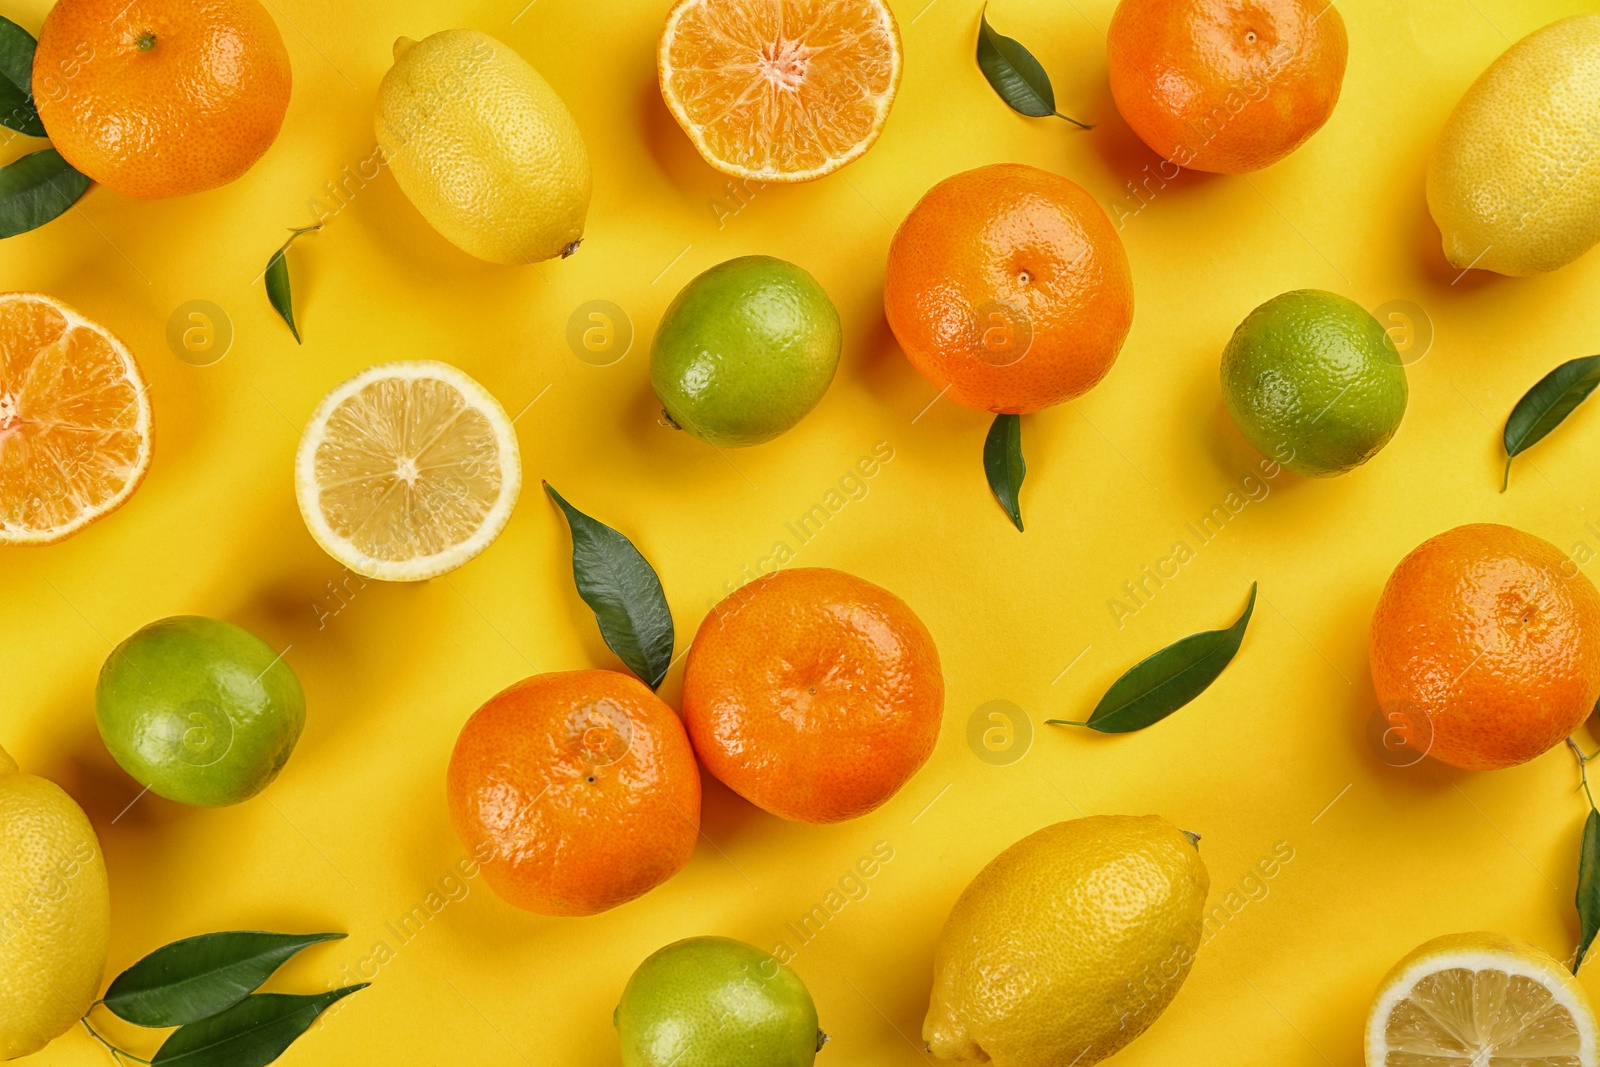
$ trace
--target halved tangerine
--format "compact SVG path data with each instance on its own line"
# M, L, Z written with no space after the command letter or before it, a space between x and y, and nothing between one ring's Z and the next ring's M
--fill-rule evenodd
M132 353L110 332L54 298L36 293L0 293L0 544L47 544L62 540L122 505L140 484L149 466L151 446L151 415L146 386Z
M881 134L898 88L902 70L902 44L895 19L883 0L680 0L668 17L658 50L659 77L664 101L709 164L728 175L765 182L804 182L830 174L865 153Z

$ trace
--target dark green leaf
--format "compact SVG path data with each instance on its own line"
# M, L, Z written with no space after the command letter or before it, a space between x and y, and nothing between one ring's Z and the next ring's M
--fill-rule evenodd
M546 482L544 487L565 514L572 532L574 578L581 597L594 612L605 642L630 670L653 689L660 685L671 663L675 637L673 622L658 574L624 535L576 510Z
M1114 683L1085 722L1046 720L1055 724L1087 726L1103 733L1125 733L1141 730L1161 720L1199 696L1228 666L1240 647L1255 604L1258 584L1253 583L1247 605L1240 618L1227 629L1206 631L1183 638L1139 662Z
M46 133L34 104L31 88L31 75L36 42L32 35L14 22L0 15L0 125L32 137L45 137Z
M293 230L290 237L271 257L264 274L266 290L271 305L288 326L297 343L303 343L294 317L291 288L286 253L295 240L307 232L312 232L321 229L319 225Z
M1550 434L1600 383L1600 354L1572 360L1560 365L1535 384L1517 403L1507 421L1503 436L1503 444L1507 455L1502 492L1508 487L1511 459Z
M0 169L0 239L11 237L34 229L52 220L70 208L90 186L91 180L72 167L52 148L28 154Z
M1584 826L1580 854L1576 899L1576 905L1580 923L1580 937L1572 972L1577 973L1587 951L1600 929L1600 814L1591 807Z
M177 1026L205 1019L236 1004L259 987L289 958L312 944L344 938L342 933L299 935L249 931L232 931L208 934L177 941L147 955L115 979L104 996L105 1007L128 1022L147 1027Z
M980 17L980 30L977 46L977 60L982 72L1003 101L1015 111L1030 117L1060 117L1087 130L1090 126L1057 112L1052 85L1043 67L1027 49L1017 41L996 32L988 22L985 10Z
M1024 529L1020 511L1019 494L1026 470L1021 448L1020 416L1013 414L998 414L995 419L985 441L983 453L984 467L989 484L997 500L1020 532Z
M253 994L216 1016L180 1027L168 1037L150 1062L163 1067L264 1067L278 1058L329 1006L369 984L362 983L316 995Z

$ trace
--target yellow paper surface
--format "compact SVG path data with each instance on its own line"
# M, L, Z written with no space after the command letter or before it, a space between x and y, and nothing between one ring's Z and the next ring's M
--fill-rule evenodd
M1460 278L1445 266L1421 191L1427 151L1456 98L1513 39L1591 5L1570 0L1345 0L1351 55L1342 98L1329 124L1288 160L1252 176L1151 179L1158 162L1117 116L1104 80L1109 0L996 0L992 21L1030 46L1053 76L1061 109L1097 124L1092 133L1008 112L972 61L979 0L894 0L907 48L903 89L882 141L856 165L803 188L736 187L702 163L659 100L653 54L667 5L656 0L498 2L269 0L293 59L295 95L279 142L243 180L199 197L139 203L96 188L61 220L0 245L0 289L37 289L64 299L126 339L149 377L157 437L149 480L122 511L61 546L0 552L0 740L27 769L60 781L92 815L111 867L114 931L108 977L170 939L217 929L349 930L349 940L305 952L269 988L302 991L372 979L286 1055L290 1064L617 1064L610 1010L636 963L672 939L713 932L790 950L833 1039L817 1061L835 1067L924 1063L920 1035L940 922L963 885L1001 848L1047 823L1093 813L1156 813L1203 835L1215 914L1193 974L1162 1021L1116 1060L1121 1065L1360 1065L1363 1019L1376 982L1396 958L1437 934L1481 927L1523 936L1565 957L1577 937L1572 901L1583 804L1566 751L1492 775L1384 766L1368 744L1367 620L1399 557L1430 535L1466 521L1507 521L1572 550L1600 551L1594 468L1600 411L1586 408L1516 464L1510 493L1498 493L1502 421L1523 391L1558 362L1600 350L1600 256L1537 279ZM443 774L459 726L491 694L533 672L616 665L573 587L565 523L537 489L540 478L633 539L662 575L684 650L707 607L780 555L861 575L906 598L935 634L949 685L937 752L900 794L869 818L827 827L785 824L707 780L702 841L686 871L643 899L596 918L563 921L522 914L455 869L466 854L447 824ZM990 496L979 460L988 418L945 402L901 357L881 313L881 282L892 231L926 188L952 172L997 161L1024 161L1071 176L1120 219L1138 294L1133 329L1116 367L1090 395L1024 421L1026 535L1012 529ZM446 359L478 378L518 417L527 489L499 543L457 573L416 587L358 583L316 548L298 516L290 468L301 426L328 388L374 362ZM497 35L535 63L571 106L592 151L596 189L584 248L571 260L515 269L472 261L431 231L386 173L370 179L372 101L395 39L463 25ZM110 761L93 726L93 680L110 647L146 622L177 612L210 614L246 626L283 650L308 691L309 722L292 762L263 796L230 810L192 810L146 795ZM1262 300L1300 286L1341 292L1372 309L1403 300L1431 337L1399 435L1370 465L1343 479L1266 478L1221 408L1217 359L1234 325ZM665 303L701 269L749 253L777 254L813 271L840 307L847 343L838 379L816 412L776 443L725 455L657 424L647 344ZM1117 739L1042 724L1046 717L1081 718L1125 667L1179 636L1231 622L1256 579L1262 595L1240 656L1209 693L1154 729ZM170 316L194 299L222 307L234 333L230 352L209 367L181 361L166 341ZM579 359L566 338L573 313L599 299L624 309L633 340L618 361ZM291 252L302 348L270 310L259 276L272 249L324 210L328 225ZM1023 757L987 763L968 742L970 720L990 701L1011 701L1032 726ZM101 1066L106 1055L78 1030L27 1063ZM5 13L36 32L45 0L15 0ZM788 526L820 504L830 517L808 540ZM891 854L869 881L846 876L874 852ZM148 1035L110 1025L140 1055L154 1050ZM677 703L681 660L661 691ZM3 159L36 146L12 137Z

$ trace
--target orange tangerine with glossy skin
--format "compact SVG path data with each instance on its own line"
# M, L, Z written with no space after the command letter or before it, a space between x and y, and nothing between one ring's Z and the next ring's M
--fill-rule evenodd
M1027 413L1064 402L1087 391L1108 373L1132 325L1133 287L1126 253L1114 226L1089 193L1068 179L1024 164L998 164L960 173L933 186L905 219L891 243L884 293L886 317L907 359L946 396L965 406L989 412Z
M926 762L936 743L942 716L944 686L936 647L925 626L902 600L878 586L829 568L783 570L757 579L725 599L705 618L688 653L683 694L683 717L696 752L710 773L758 807L791 821L826 823L862 816L883 804Z
M277 136L287 109L292 83L288 53L272 17L258 0L58 0L42 24L34 60L32 86L37 108L55 149L77 170L123 195L138 198L172 197L212 189L237 179L265 153Z
M1458 527L1425 542L1400 561L1381 594L1372 621L1369 649L1371 673L1379 706L1409 744L1450 765L1469 770L1497 769L1523 763L1559 744L1591 714L1600 695L1600 592L1569 558L1548 541L1505 525L1477 524Z
M673 710L638 680L613 671L591 670L533 676L494 696L471 717L460 733L449 765L447 788L452 823L463 845L480 860L485 880L504 900L534 913L556 916L592 915L635 899L672 876L688 862L698 836L701 796L699 771L682 724Z
M1166 160L1191 169L1230 174L1259 170L1287 156L1325 124L1338 100L1349 50L1343 18L1330 0L1120 0L1107 33L1110 87L1118 110L1139 137Z

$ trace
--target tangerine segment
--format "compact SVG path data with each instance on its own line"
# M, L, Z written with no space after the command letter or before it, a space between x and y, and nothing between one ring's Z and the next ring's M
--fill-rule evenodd
M538 675L516 684L487 701L462 728L449 764L447 789L452 822L463 845L480 861L487 882L505 901L541 915L592 915L635 898L671 877L689 861L698 836L701 796L700 774L681 722L669 706L637 680L613 671L592 670Z
M657 54L663 99L706 161L720 171L741 178L780 182L803 182L826 176L864 154L880 136L896 94L902 71L902 47L896 20L883 0L681 0L668 17Z
M1525 532L1494 523L1462 526L1428 540L1403 559L1388 580L1373 615L1369 648L1372 678L1380 709L1410 737L1431 738L1428 754L1448 764L1468 770L1496 769L1526 762L1559 743L1582 723L1600 696L1600 592L1556 546Z
M885 803L927 760L938 738L945 691L937 651L927 629L904 602L884 589L832 569L802 568L763 576L724 600L704 619L689 653L684 681L683 716L696 752L710 773L757 806L789 820L824 823L861 816Z
M120 506L135 491L149 467L151 441L151 414L145 383L132 353L109 332L53 298L35 293L0 294L0 544L46 544L61 540Z
M459 567L487 547L504 528L521 488L520 455L510 420L496 400L473 379L444 363L417 361L374 366L331 392L311 419L302 438L296 468L296 486L302 512L315 539L331 555L360 575L387 580L422 580Z

